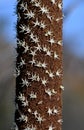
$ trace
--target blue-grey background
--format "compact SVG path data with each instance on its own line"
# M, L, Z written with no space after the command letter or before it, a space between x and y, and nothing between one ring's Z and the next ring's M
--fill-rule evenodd
M64 70L63 83L65 87L65 90L63 94L63 121L64 119L63 126L63 130L84 130L84 1L82 0L63 0L63 11L65 16L63 22L63 54ZM15 77L13 76L13 72L15 68L15 52L14 48L16 45L16 38L15 40L16 34L16 27L15 29L17 17L15 16L16 0L0 0L0 130L10 130L10 129L13 124L14 118L14 113L15 109L14 105L15 89Z

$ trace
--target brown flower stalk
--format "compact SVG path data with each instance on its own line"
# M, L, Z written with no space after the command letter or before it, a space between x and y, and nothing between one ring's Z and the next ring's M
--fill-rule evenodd
M17 130L61 130L62 126L62 88L63 90L62 81L62 5L61 0L20 0L18 1L17 10L18 15L17 32L17 51L18 53L16 67L17 67L16 80L16 103L17 107L15 115L15 121L17 125Z

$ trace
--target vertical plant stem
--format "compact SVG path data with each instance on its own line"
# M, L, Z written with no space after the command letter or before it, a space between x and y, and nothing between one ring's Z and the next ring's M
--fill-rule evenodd
M62 1L60 0L19 0L17 6L17 13L18 17L17 28L17 54L18 52L16 67L17 72L16 75L16 103L17 107L15 115L15 121L17 125L17 129L22 130L61 130L62 128L62 90L64 89L62 85L62 31Z

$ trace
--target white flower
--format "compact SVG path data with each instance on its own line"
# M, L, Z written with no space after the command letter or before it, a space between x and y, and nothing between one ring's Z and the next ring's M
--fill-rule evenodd
M32 75L29 79L33 80L31 81L36 81L37 76L35 75L37 74L32 74Z
M39 83L40 79L39 74L38 76L37 74L37 79L36 79Z
M58 3L58 7L61 11L62 9L62 3Z
M51 96L57 93L54 89L50 90L51 89L45 89L45 93L48 94L48 95L51 99ZM53 90L54 90L54 91L53 92Z
M25 98L24 94L20 93L19 97L18 95L18 100L23 101L25 101Z
M44 69L47 67L47 64L44 62L43 61L42 66Z
M51 0L51 1L54 5L56 2L56 0Z
M60 87L63 91L64 90L64 86L61 85Z
M34 65L35 63L35 59L33 57L31 61L28 62L32 64L30 65Z
M47 82L47 79L46 81L45 77L42 79L41 80L43 85L46 86Z
M34 65L37 67L42 67L42 63L40 61L36 61L38 62Z
M28 9L27 4L27 2L22 2L20 5L20 9L24 10L23 11L23 12L27 10Z
M49 76L49 77L53 79L54 75L51 71L46 70L46 72Z
M56 114L58 114L58 110L54 107L53 109L53 113Z
M41 51L42 49L40 44L38 42L36 47L35 45L36 51Z
M33 22L34 26L34 27L39 26L40 26L40 22L38 20L37 18L35 22Z
M47 52L48 49L46 45L44 46L43 47L43 51L46 52Z
M19 66L23 67L26 63L25 64L25 60L24 58L23 60L21 56L21 61L19 64L21 64Z
M47 31L45 35L46 36L51 36L52 34L52 32L51 31Z
M40 114L36 117L37 119L37 121L41 124L45 119L44 118L40 116Z
M47 7L44 7L44 4L41 8L40 6L40 10L42 13L43 15L44 13L47 14L49 13L49 11Z
M63 120L61 119L60 118L57 122L61 124L62 124Z
M21 33L25 32L27 27L25 26L27 25L20 24L19 28L22 30L19 32L23 32Z
M39 39L36 35L35 38L34 37L33 42L38 43L39 43Z
M14 73L14 76L17 77L20 75L20 69L18 68L17 67Z
M23 48L25 49L23 53L27 53L25 52L29 51L29 46L27 45Z
M56 76L60 77L62 74L61 75L61 70L59 69L58 71L57 69Z
M32 40L34 39L34 34L32 33L29 35Z
M48 112L49 116L52 115L52 109L48 108L47 114Z
M35 111L33 112L35 113L32 113L35 117L36 118L38 114L37 110Z
M55 50L54 55L54 59L59 59L59 57L56 52Z
M25 32L26 30L25 34L29 34L31 31L30 27L28 26L29 27L25 27Z
M62 40L60 40L56 43L61 46L62 46Z
M30 53L28 53L34 57L36 54L36 50L30 50Z
M20 115L22 116L17 119L18 120L21 122L21 121L25 121L27 124L28 118L28 117L22 114Z
M46 55L51 57L52 53L51 51L47 50Z
M35 17L35 13L31 11L26 11L28 12L24 14L26 19L28 19L26 18L30 19Z
M22 84L21 82L23 88L25 86L28 87L29 87L30 84L26 78L24 79L22 79Z
M32 99L38 98L37 97L36 92L35 94L32 90L31 92L30 97Z
M52 38L51 37L49 41L48 41L51 45L55 43L55 40Z
M43 28L43 30L46 26L44 22L42 20L40 23L40 28Z
M51 124L48 129L48 130L52 130L56 128L55 127L54 128Z
M36 1L34 5L37 7L40 7L41 3L37 1L37 3Z

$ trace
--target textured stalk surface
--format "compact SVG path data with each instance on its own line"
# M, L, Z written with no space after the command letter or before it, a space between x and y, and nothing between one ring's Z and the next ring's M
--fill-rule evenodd
M17 52L18 52L16 68L17 71L16 76L16 105L17 107L15 115L15 121L17 125L17 130L61 130L62 128L62 92L63 88L62 83L62 1L60 0L24 0L18 1L17 10L18 17L17 30Z

